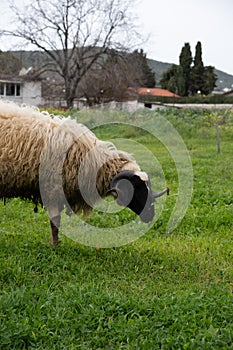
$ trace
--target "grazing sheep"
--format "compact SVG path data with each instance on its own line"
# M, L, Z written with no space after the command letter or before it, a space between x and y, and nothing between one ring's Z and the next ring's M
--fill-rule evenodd
M152 192L148 175L141 170L131 155L117 149L110 143L101 141L86 127L69 118L58 116L51 116L47 113L31 107L24 106L20 107L15 104L0 101L0 198L6 199L16 197L33 200L36 212L38 203L43 204L48 212L51 226L51 243L55 246L58 242L58 234L61 212L65 205L71 212L88 214L99 197L103 198L109 194L113 195L118 204L129 208L140 216L141 220L145 222L152 221L154 214L154 199L166 193L168 189L158 193Z

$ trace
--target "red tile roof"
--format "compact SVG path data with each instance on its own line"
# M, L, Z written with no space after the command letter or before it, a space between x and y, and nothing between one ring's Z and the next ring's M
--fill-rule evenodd
M133 90L139 95L147 96L160 97L176 97L176 98L180 97L180 96L174 93L164 89L158 88L134 88L136 89L131 89Z

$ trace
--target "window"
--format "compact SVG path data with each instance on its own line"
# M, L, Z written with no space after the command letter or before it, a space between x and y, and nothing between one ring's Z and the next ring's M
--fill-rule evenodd
M152 104L150 103L146 103L143 105L147 108L151 108L150 109L152 108Z
M4 83L0 82L0 95L4 95Z
M16 96L20 96L20 84L15 84L15 94Z
M5 96L20 96L21 85L18 83L10 83L0 82L0 95Z
M11 83L6 83L6 96L15 96L15 84Z

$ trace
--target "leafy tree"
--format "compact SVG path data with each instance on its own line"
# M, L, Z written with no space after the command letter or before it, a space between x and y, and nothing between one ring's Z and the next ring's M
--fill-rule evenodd
M174 64L170 67L163 73L162 78L160 81L161 87L165 89L173 88L171 89L174 89L169 91L176 92L177 88L176 82L176 78L178 66ZM169 88L169 83L172 78L173 81L170 87Z
M72 107L74 99L76 95L79 84L88 71L98 62L101 56L110 48L114 48L118 50L124 50L129 49L136 39L136 27L133 23L134 19L130 10L132 7L132 0L65 0L35 0L29 3L26 7L21 5L18 8L13 1L11 7L14 18L15 27L11 30L3 31L1 34L10 35L23 40L24 43L31 44L41 51L45 52L49 59L49 64L46 69L58 73L64 82L65 90L65 98L68 107Z
M214 71L215 68L212 66L205 66L204 69L204 83L203 87L202 92L206 95L210 94L216 86L217 76Z
M185 87L185 83L184 78L182 74L182 68L178 65L173 64L167 71L163 73L162 79L160 81L161 87L175 93L179 95L184 96Z
M178 66L177 71L177 76L176 78L178 90L177 88L177 94L181 96L186 96L186 81L184 76L182 67Z
M141 78L140 86L151 88L155 87L156 82L155 79L155 75L153 71L149 66L147 60L146 55L143 51L142 49L139 51L135 51L133 56L138 56L138 59L136 60L138 67L141 71Z
M184 86L184 90L182 94L180 93L181 96L188 96L189 92L190 84L190 76L192 60L192 55L190 45L189 43L185 43L184 47L182 49L179 57L179 61L181 69L181 74L183 78Z
M168 82L167 86L167 90L171 91L172 92L177 93L177 80L175 75L171 77Z

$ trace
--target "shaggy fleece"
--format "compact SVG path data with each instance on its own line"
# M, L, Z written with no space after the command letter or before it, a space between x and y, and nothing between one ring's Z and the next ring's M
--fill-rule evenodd
M112 143L104 142L100 140L85 126L68 117L50 115L46 112L40 112L37 108L26 106L19 106L13 103L0 101L0 198L6 198L19 197L32 200L36 204L40 202L52 209L50 215L54 215L60 213L67 201L74 212L83 211L85 215L90 212L95 202L101 197L105 196L109 188L111 180L117 173L123 170L141 171L139 167L130 154L116 149Z

